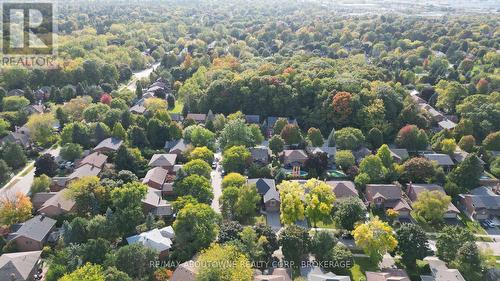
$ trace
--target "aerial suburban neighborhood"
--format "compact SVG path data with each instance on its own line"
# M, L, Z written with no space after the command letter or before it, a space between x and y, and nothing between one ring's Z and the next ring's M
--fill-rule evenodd
M0 281L423 281L500 281L500 39L500 2L491 0L449 1L411 1L375 0L359 1L281 0L231 1L211 0L181 1L76 0L60 2L50 14L57 28L56 41L55 66L7 65L9 48L3 50L4 61L0 69ZM52 29L44 22L33 33ZM4 17L3 24L13 25Z

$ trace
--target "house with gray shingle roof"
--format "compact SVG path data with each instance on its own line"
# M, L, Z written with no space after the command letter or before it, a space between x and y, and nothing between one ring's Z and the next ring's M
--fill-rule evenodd
M358 197L359 195L354 183L355 182L349 181L327 181L326 183L332 187L332 191L333 191L337 199L347 198L352 197Z
M471 190L470 194L459 194L460 202L464 208L469 217L477 220L481 220L488 219L500 216L500 192L496 187L492 188L486 187L480 187L475 189Z
M16 132L10 132L9 134L0 140L0 144L12 143L16 143L20 145L25 148L29 147L31 143L30 138L27 134L20 133Z
M284 150L281 154L283 159L283 163L285 167L302 166L304 165L308 158L308 157L307 153L303 150Z
M108 138L100 142L94 149L94 151L100 152L102 153L107 152L111 152L116 151L120 148L123 143L123 140L116 138L110 137L112 138Z
M175 154L179 157L180 156L186 151L187 151L189 147L189 143L187 143L182 137L181 139L169 141L167 141L164 148L170 152L168 153Z
M173 212L172 205L167 201L162 198L162 191L154 189L155 188L148 187L148 191L145 197L142 201L143 206L143 210L146 215L150 213L154 215L159 217L168 216L172 215Z
M16 242L17 248L21 251L35 251L42 250L50 234L55 228L56 220L55 220L44 215L38 215L23 223L22 225L13 235L12 241Z
M172 173L175 162L176 164L177 154L155 154L152 156L150 161L148 165L151 167L160 167Z
M255 147L249 148L249 150L251 154L251 158L253 163L261 165L265 165L269 164L269 160L270 152L269 148L264 146L259 146Z
M168 170L165 169L161 167L155 167L151 169L147 172L147 173L142 181L142 183L143 183L153 188L160 190L162 190L163 186L167 179L168 174Z
M256 179L248 179L247 182L249 184L255 184L257 191L261 197L264 205L265 210L270 211L275 211L279 210L280 204L280 198L279 193L276 188L275 181L274 179L254 178Z
M446 154L436 153L426 153L422 155L429 160L434 161L436 161L438 165L442 167L446 170L447 170L451 169L454 165L454 163L450 156Z
M6 253L0 256L0 280L8 281L35 280L35 276L37 275L39 270L42 266L41 255L42 251L26 251L28 252Z
M398 163L402 163L404 160L409 158L409 154L407 150L408 149L400 148L389 148L390 153L392 158L394 162Z

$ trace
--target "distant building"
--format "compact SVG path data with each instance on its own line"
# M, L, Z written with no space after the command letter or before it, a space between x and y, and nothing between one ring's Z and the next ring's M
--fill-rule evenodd
M200 114L188 113L185 119L191 119L195 121L196 123L201 124L205 123L207 118L207 115L205 114Z
M184 152L188 150L189 146L189 142L188 144L184 139L181 138L181 139L171 141L167 141L164 148L170 152L168 153L175 154L179 157L181 157Z
M24 134L16 132L10 132L9 134L0 140L0 144L5 145L3 144L10 143L16 143L20 145L25 148L26 148L30 147L31 143L29 135Z

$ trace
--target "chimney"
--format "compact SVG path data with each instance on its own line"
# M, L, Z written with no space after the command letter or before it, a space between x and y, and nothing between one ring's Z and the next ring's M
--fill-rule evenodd
M46 214L45 213L41 213L40 216L40 220L43 220L45 218Z
M408 190L407 188L408 195L412 193L413 189L412 182L411 180L408 184Z

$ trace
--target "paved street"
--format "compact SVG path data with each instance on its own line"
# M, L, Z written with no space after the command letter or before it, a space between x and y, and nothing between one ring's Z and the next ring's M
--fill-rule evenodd
M28 194L34 179L35 168L31 166L35 165L33 160L32 162L28 163L26 167L20 172L12 178L10 182L0 189L0 197L11 196L19 192L24 194ZM47 153L50 154L56 158L59 156L60 148L57 148L48 150L41 154ZM31 169L26 175L22 176L25 171ZM15 183L10 185L13 181Z
M151 66L151 67L141 71L134 73L130 81L127 85L126 88L132 91L135 92L136 88L136 83L137 81L147 77L160 65L160 63L156 63Z
M219 164L217 164L216 170L212 170L211 175L211 180L214 196L214 198L212 202L212 207L217 213L221 213L220 207L219 204L219 198L221 197L222 193L222 186L221 188L222 181L222 177L221 173L219 169ZM221 159L221 153L216 153L214 158Z

